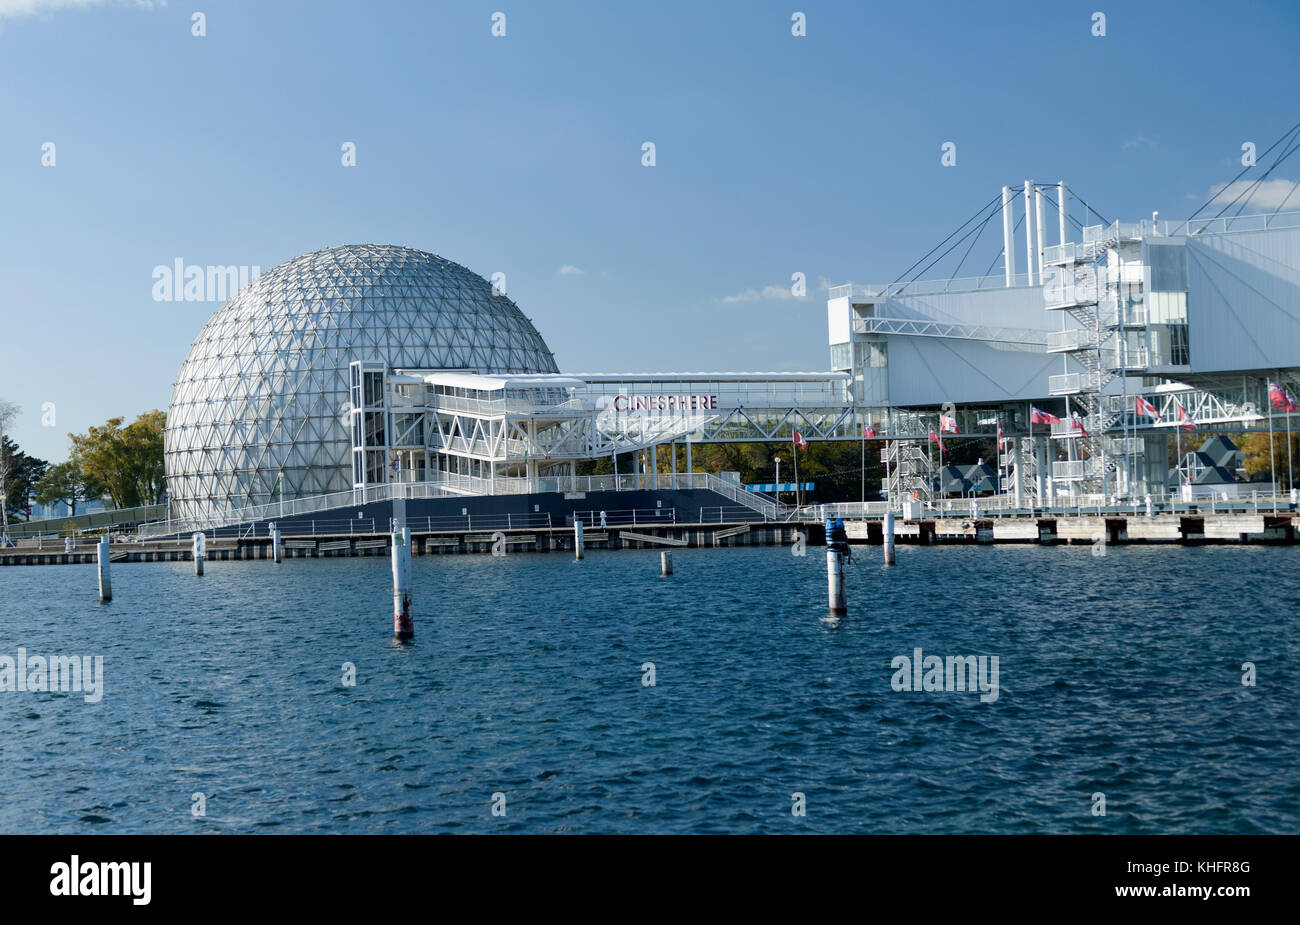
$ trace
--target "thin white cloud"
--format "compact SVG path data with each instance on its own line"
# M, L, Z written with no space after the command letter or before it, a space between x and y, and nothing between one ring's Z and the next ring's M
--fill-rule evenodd
M584 270L574 265L567 264L560 267L558 271L559 275L576 276L586 275Z
M776 300L788 300L794 298L790 289L784 286L766 285L761 291L751 288L736 294L723 297L715 300L724 303L731 303Z
M796 298L789 286L767 285L760 290L751 288L735 294L715 299L714 301L725 303L734 303L760 301L767 301L790 300Z
M1242 180L1227 184L1218 184L1211 189L1209 195L1218 197L1214 200L1214 205L1221 207L1241 198L1235 205L1240 206L1243 200L1246 204L1244 212L1274 211L1284 204L1287 210L1300 210L1300 188L1297 188L1297 181L1279 178L1263 181L1251 194L1246 191L1252 186L1254 181Z
M1158 136L1148 136L1143 133L1139 133L1123 142L1122 149L1126 150L1144 148L1152 148L1156 146L1156 140Z
M82 10L97 6L107 5L148 9L165 5L165 0L159 0L158 4L150 0L0 0L0 19L14 19L58 12L64 10Z

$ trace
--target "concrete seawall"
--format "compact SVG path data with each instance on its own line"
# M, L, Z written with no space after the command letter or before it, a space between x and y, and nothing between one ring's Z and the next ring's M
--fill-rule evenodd
M653 526L612 526L606 529L592 528L584 533L586 549L660 549L793 544L800 533L812 544L824 543L824 530L821 524L780 524L759 522L688 524ZM412 532L412 552L415 556L466 553L490 554L496 548L506 552L573 552L573 529L567 527L499 530ZM389 556L389 539L386 534L352 535L286 536L282 541L283 558L307 558ZM189 561L192 557L190 538L144 543L124 542L111 546L111 562L160 562ZM11 549L0 552L0 565L92 564L96 556L94 544L83 544L70 553L57 550ZM208 540L205 558L209 561L272 559L271 541L267 537Z
M1288 514L1199 514L1195 515L1013 517L990 519L947 518L897 522L895 529L896 541L902 543L988 543L1091 544L1102 542L1109 544L1160 543L1171 544L1240 543L1295 544L1300 517ZM850 540L857 543L878 544L882 543L882 523L879 519L851 521L846 524Z
M896 522L895 535L898 544L1126 544L1295 544L1300 515L1241 514L1207 515L1013 517L990 519L946 518ZM825 543L822 523L769 523L761 522L616 526L589 529L584 536L587 549L695 548L731 546L791 545L800 533L811 546ZM490 554L495 547L508 553L573 551L573 530L567 527L412 532L412 553L417 556L468 553ZM287 536L282 540L284 558L322 558L390 555L387 534L324 534L315 536ZM113 544L111 562L189 561L192 556L189 536L151 542ZM94 544L82 542L71 554L58 549L13 548L0 551L0 565L94 564L96 557ZM209 561L272 559L271 539L264 537L209 539L206 556ZM881 519L846 521L847 536L853 544L881 545L884 539Z

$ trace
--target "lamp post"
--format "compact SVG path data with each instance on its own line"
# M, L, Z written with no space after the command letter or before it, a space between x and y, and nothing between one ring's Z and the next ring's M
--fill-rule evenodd
M780 502L780 471L781 459L778 455L775 459L775 464L776 468L775 473L775 481L777 485L776 496L779 505Z

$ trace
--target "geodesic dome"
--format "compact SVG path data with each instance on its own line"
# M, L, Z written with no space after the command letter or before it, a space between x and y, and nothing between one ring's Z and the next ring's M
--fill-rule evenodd
M237 507L279 500L275 484L281 473L283 499L351 489L350 438L347 423L349 362L378 359L392 368L470 370L481 373L558 373L553 356L538 331L511 300L495 293L489 282L461 265L429 253L385 244L334 247L301 256L271 269L244 287L209 319L190 348L173 388L164 440L165 463L172 518L210 519Z

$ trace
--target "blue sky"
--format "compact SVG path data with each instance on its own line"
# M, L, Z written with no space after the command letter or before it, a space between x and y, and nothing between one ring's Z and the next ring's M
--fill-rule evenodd
M1186 218L1215 185L1235 176L1244 140L1264 148L1295 122L1300 3L1076 2L901 3L769 2L291 2L0 0L0 396L24 407L13 435L26 450L56 462L66 457L68 432L165 405L187 347L219 302L155 302L153 267L173 264L273 266L301 253L341 243L390 242L437 252L484 275L504 271L510 294L539 327L564 371L795 370L827 367L823 282L889 282L1006 184L1063 179L1110 218ZM964 270L982 274L1001 246L991 227ZM786 298L792 272L807 275L808 298ZM943 142L957 144L957 166L940 166ZM807 36L791 36L791 14L806 13ZM657 166L641 166L643 141L656 144ZM356 167L340 165L342 143L356 144ZM1105 38L1090 34L1095 10L1107 14ZM194 10L206 14L206 37L191 35ZM495 11L506 13L506 36L490 35ZM42 426L42 403L55 403L55 426ZM44 143L55 143L55 167L41 166ZM1300 164L1286 163L1278 177L1295 180Z

